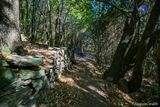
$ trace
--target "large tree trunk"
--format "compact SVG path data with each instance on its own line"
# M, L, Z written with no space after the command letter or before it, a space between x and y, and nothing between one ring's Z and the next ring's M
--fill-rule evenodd
M159 31L156 31L154 32L156 24L156 23L158 20L160 13L158 12L160 9L160 2L157 0L156 0L151 12L150 15L148 22L142 35L141 41L135 44L131 41L133 39L134 40L133 34L136 27L135 24L136 24L136 20L133 20L134 23L130 23L132 22L132 20L131 18L131 22L126 24L124 29L124 33L116 51L112 64L108 71L106 71L104 75L104 79L116 83L118 83L118 85L122 85L123 88L124 84L127 90L123 90L126 92L133 92L140 88L142 80L142 73L143 75L142 65L145 58L146 54L149 50L154 44L156 42L156 38L158 38ZM128 83L127 81L123 79L121 81L121 78L123 78L125 73L133 67L134 67L133 72L133 74L131 79ZM133 14L136 19L136 13L135 15L133 10ZM132 66L131 67L128 65L132 64ZM129 46L130 42L132 44ZM125 81L122 81L123 80Z
M118 82L120 78L122 78L127 71L128 69L128 65L132 62L134 55L134 54L130 56L124 54L128 53L127 52L128 48L130 44L133 44L134 37L133 33L134 34L137 23L138 23L139 17L137 6L139 7L141 4L142 0L136 0L134 6L134 10L133 10L131 19L127 19L125 25L123 32L123 34L121 39L114 56L113 61L110 68L104 73L103 78L104 79L117 83ZM126 57L130 57L131 58L130 61L126 60ZM134 51L136 47L135 46L132 50ZM124 67L125 64L127 64L127 66Z
M160 4L159 0L156 0L155 4L151 12L150 17L146 26L144 33L143 33L141 42L139 44L138 50L136 56L135 65L133 71L133 75L131 81L129 82L130 90L131 92L135 91L140 88L142 80L142 76L143 72L142 67L143 61L145 58L146 54L148 51L147 47L149 43L149 40L147 40L151 38L151 35L154 30L160 14L159 12L160 8Z
M156 52L157 56L156 61L158 67L157 72L158 84L160 88L160 42L159 40L158 47L158 48Z
M12 52L13 51L19 51L17 50L20 46L21 47L20 29L19 22L19 0L1 0L0 3L0 17L1 15L0 22L0 32L1 46L3 45L4 47L4 45L10 48Z

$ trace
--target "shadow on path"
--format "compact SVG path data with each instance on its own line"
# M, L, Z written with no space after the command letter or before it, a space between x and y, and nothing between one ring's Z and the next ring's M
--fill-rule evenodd
M95 61L85 58L81 58L77 59L77 65L74 65L72 68L72 70L70 70L64 73L65 74L61 77L60 81L70 86L75 87L79 90L81 91L80 99L80 103L79 106L82 107L111 107L111 105L108 96L107 92L105 90L105 85L104 81L99 77L101 77L101 73L99 72L98 71L94 62Z

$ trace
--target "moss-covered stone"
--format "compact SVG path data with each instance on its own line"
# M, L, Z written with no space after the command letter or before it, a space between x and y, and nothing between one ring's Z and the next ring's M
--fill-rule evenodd
M11 69L3 67L1 67L0 70L0 88L2 88L9 85L14 81L15 77L15 76Z

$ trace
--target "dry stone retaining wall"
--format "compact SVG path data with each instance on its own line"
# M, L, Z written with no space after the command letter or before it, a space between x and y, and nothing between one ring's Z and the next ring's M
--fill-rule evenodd
M47 94L48 91L53 85L55 78L60 76L64 69L68 67L70 64L69 57L68 59L66 49L65 47L63 48L51 48L46 50L42 49L36 50L33 49L29 51L33 53L31 54L33 55L29 56L7 55L1 56L0 63L1 63L0 70L0 107L36 107L38 103L47 103L48 99Z

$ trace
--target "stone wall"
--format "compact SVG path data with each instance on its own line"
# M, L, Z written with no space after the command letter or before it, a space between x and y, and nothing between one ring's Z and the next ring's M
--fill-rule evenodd
M67 48L65 47L61 47L63 48L55 48L52 50L56 50L54 54L54 59L53 57L54 61L54 64L53 62L55 69L56 77L59 78L60 78L61 75L64 70L69 68L71 64L71 63L68 57L67 52Z
M67 56L66 52L66 48L50 48L48 49L34 49L28 50L32 55L23 56L13 55L1 55L0 64L1 62L0 73L0 107L35 107L40 103L47 103L48 99L47 94L48 90L53 87L55 78L60 76L65 69L69 67L70 63L69 59Z

